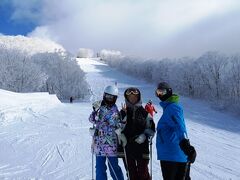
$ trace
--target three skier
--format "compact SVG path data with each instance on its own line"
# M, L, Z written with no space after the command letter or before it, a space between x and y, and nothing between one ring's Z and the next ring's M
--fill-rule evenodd
M151 140L155 133L155 125L153 119L153 112L157 113L154 106L150 112L146 110L147 108L142 106L141 93L139 89L134 87L128 88L124 91L125 103L119 113L116 103L115 105L118 95L118 90L116 86L107 86L104 91L103 100L93 104L93 111L88 119L96 126L90 130L93 136L93 150L96 155L96 180L107 180L106 168L106 160L107 160L110 173L113 179L123 180L123 174L118 162L118 157L122 157L123 159L127 174L129 180L150 180L152 173L149 173L148 165L151 153L149 149L149 142L151 145ZM157 136L156 141L157 153L157 157L160 162L162 173L164 180L189 180L190 162L194 162L196 155L195 149L192 149L187 138L187 133L183 115L183 111L181 107L178 103L179 97L172 92L172 88L167 83L163 82L158 84L157 88L155 92L157 97L161 100L160 104L163 109L163 113L157 125ZM152 102L148 102L149 106L152 105Z

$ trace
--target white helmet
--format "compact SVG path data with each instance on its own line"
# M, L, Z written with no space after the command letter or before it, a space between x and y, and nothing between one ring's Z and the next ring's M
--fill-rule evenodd
M104 93L110 94L116 96L118 96L118 90L117 86L113 85L114 86L107 86L104 91Z

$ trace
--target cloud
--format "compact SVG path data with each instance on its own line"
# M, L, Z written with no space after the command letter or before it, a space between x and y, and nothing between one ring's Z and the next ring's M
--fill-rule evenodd
M240 11L234 11L226 15L216 16L209 18L188 28L173 36L165 41L158 43L150 50L154 54L158 50L166 57L171 57L192 56L199 56L203 53L207 51L219 51L223 53L229 54L240 53L239 49L240 45L240 21L239 23ZM159 46L162 49L158 49Z
M10 20L16 23L36 23L40 21L42 12L41 14L42 5L43 1L35 0L26 0L22 1L16 0L1 0L0 2L0 6L4 7L8 7L11 12L12 9Z
M50 29L46 26L38 26L40 27L36 27L34 31L28 34L28 36L34 37L38 37L44 39L51 39L57 41L58 41L58 40L57 36L52 36L54 35L50 34Z
M38 21L39 26L29 35L34 36L48 37L62 44L70 51L75 52L81 47L94 49L96 51L103 49L112 49L119 50L126 54L144 56L171 56L196 55L211 49L224 49L223 45L226 40L231 39L239 47L234 35L235 29L240 30L237 19L240 15L234 12L239 11L240 3L238 0L185 0L184 3L177 0L141 0L135 1L123 0L119 1L113 0L62 0L61 3L57 0L33 0L35 1L27 0L25 4L18 3L14 0L15 7L19 7L14 14L13 19L17 19L27 17L32 17L32 20ZM33 11L36 7L36 1L40 8L35 15ZM230 26L227 30L224 25L227 23ZM218 24L223 18L222 27ZM204 40L208 38L208 43Z

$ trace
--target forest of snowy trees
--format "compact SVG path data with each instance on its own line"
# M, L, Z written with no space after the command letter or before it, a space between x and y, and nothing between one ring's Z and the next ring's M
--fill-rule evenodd
M77 63L75 58L66 52L62 50L54 50L49 52L40 50L33 50L34 48L27 50L23 48L26 46L16 48L15 47L6 46L10 44L8 40L8 42L0 43L0 88L16 92L48 92L52 94L56 94L59 99L62 100L68 99L72 97L76 99L83 98L89 94L88 89L88 85L85 80L85 75ZM26 44L29 46L32 42L32 46L36 47L40 44L34 44L35 41L30 39L24 38L22 37L21 41L28 41ZM19 41L15 41L14 40L15 44L19 44Z
M176 91L182 95L206 100L211 102L217 108L239 113L240 111L240 55L227 56L218 52L208 52L197 58L186 57L178 59L145 59L130 57L123 57L116 54L115 57L112 53L108 56L106 51L104 60L112 67L114 67L126 73L145 80L155 83L162 81L166 81L170 83Z

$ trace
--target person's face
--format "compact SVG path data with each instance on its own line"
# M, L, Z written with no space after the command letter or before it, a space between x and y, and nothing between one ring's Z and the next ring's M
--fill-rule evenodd
M167 92L166 89L161 90L163 89L156 89L155 94L157 97L164 97L162 96L166 95Z
M110 94L104 93L103 99L104 98L106 104L110 106L114 105L117 99L117 96L112 95Z
M127 96L128 101L132 104L136 104L138 101L138 96L139 95L131 94Z

